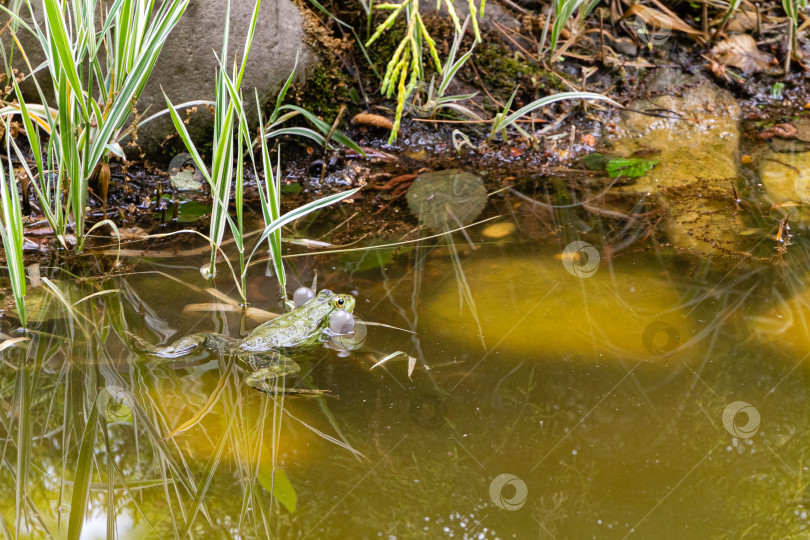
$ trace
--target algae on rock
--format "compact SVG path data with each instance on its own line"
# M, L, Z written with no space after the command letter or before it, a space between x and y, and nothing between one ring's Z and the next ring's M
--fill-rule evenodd
M617 193L650 193L668 213L667 232L669 239L676 247L710 255L719 254L735 255L741 252L739 231L745 227L742 218L736 210L732 186L738 178L738 161L741 109L731 94L707 81L669 70L663 70L648 85L647 90L652 96L629 103L611 140L611 152L625 156L654 152L659 164L633 184L615 189Z
M778 152L770 148L758 154L757 159L760 179L765 191L765 198L773 205L782 208L784 214L790 213L790 222L805 225L810 224L810 152L805 151L791 152Z
M489 349L497 348L498 354L541 360L575 359L589 362L644 361L662 364L687 361L692 352L687 344L695 334L694 326L676 288L665 277L644 268L595 268L589 277L578 277L566 270L563 262L548 254L523 257L508 256L483 258L474 254L463 263L463 269L476 309L460 305L459 288L454 280L444 281L436 290L426 291L421 321L444 339L457 342L461 346L476 346L479 329L472 312L477 311L484 341Z

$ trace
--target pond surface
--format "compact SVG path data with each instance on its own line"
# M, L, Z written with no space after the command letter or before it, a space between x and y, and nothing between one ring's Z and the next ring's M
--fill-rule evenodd
M609 259L586 243L532 241L501 218L470 228L470 244L461 236L428 238L395 256L382 268L348 271L346 255L290 258L290 285L309 284L317 271L319 287L357 294L357 316L415 332L370 326L365 347L345 358L325 348L300 361L315 387L328 391L326 397L270 396L241 385L241 367L208 353L172 363L139 355L124 345L129 331L157 344L201 329L240 335L239 313L183 311L186 305L215 302L199 272L208 256L145 259L126 277L80 283L57 271L46 271L70 304L94 292L108 290L67 310L53 294L46 312L59 318L38 324L29 347L4 349L0 385L2 455L0 498L1 529L28 531L23 537L67 537L82 481L90 484L82 538L170 538L189 529L193 537L291 538L567 538L801 536L810 524L808 479L808 293L804 289L807 252L798 238L779 264L705 259L696 263L664 248L629 250ZM273 283L259 264L248 278L248 295L254 307L278 310ZM375 361L396 350L418 359L410 379L404 357L370 370ZM224 273L215 282L220 293L237 296Z
M300 359L304 383L323 395L267 395L244 385L245 368L226 356L205 352L170 362L136 353L130 333L157 345L200 330L238 337L261 322L261 311L242 318L236 288L223 263L214 282L199 274L209 257L208 246L186 245L187 251L127 252L128 273L106 278L116 251L84 256L82 269L40 268L49 281L29 292L31 339L0 350L0 529L4 537L131 538L537 538L807 537L808 533L810 420L810 332L809 245L803 229L788 237L789 220L804 219L798 209L808 202L803 172L785 180L784 193L759 183L755 167L738 168L735 139L719 150L687 138L691 145L668 150L642 183L617 185L576 172L491 193L484 216L463 232L436 234L421 230L400 238L373 238L318 254L296 243L287 249L288 291L309 284L357 296L356 316L398 328L370 325L364 347L347 356L323 347ZM251 266L245 291L253 309L282 312L275 281L264 262ZM288 231L290 237L328 238L330 224L350 228L357 214L345 204L311 227ZM785 164L786 156L751 152L760 167ZM18 336L10 312L2 321L6 339ZM631 140L634 146L663 146L650 138ZM372 369L378 361L399 350L403 353ZM725 169L705 162L717 154Z

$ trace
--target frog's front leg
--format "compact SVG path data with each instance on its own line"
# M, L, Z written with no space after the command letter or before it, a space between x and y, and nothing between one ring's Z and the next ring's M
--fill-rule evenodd
M129 334L143 351L151 355L166 358L176 358L188 355L205 347L218 352L226 349L233 340L224 336L218 334L205 332L200 332L185 336L165 346L156 346L149 343L134 334Z
M298 388L291 384L286 384L287 378L300 372L301 368L295 361L277 352L270 351L268 352L246 352L240 353L239 357L244 363L250 372L244 380L247 385L262 392L273 394L293 393L302 394L323 394L321 390Z

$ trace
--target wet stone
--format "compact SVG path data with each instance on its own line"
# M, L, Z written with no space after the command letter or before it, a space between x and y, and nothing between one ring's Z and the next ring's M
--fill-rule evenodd
M592 259L568 265L551 254L533 257L500 256L496 258L474 255L463 263L463 270L475 305L474 309L460 301L458 279L443 280L439 287L426 293L421 321L444 339L460 346L481 349L481 333L488 349L495 348L498 355L541 361L565 359L592 362L639 361L661 363L688 361L692 352L683 347L694 334L694 328L676 288L665 277L650 269L628 268L600 266L598 251Z
M790 213L790 222L794 224L807 225L810 221L810 151L784 152L777 152L768 147L757 158L759 177L765 191L765 198L774 206L780 208L782 214Z
M614 192L635 196L649 194L668 213L667 236L676 247L704 254L736 254L741 250L739 233L746 226L734 203L732 184L737 181L741 113L739 105L730 93L705 80L669 70L662 70L647 85L649 97L629 103L627 108L651 114L642 114L628 110L622 111L621 120L609 141L611 153L627 157L641 154L658 160L659 164L631 185L615 188Z
M792 297L786 298L775 289L773 289L774 294L768 297L768 301L756 306L760 308L753 313L748 313L742 317L747 324L745 333L750 336L757 342L768 346L780 354L787 356L795 361L805 358L810 346L810 289L803 288L809 277L806 276L798 282L801 289L796 291Z

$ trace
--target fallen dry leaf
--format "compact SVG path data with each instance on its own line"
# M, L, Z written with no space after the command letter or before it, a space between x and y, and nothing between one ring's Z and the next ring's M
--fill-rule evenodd
M771 62L772 58L758 49L755 41L750 35L744 34L739 34L731 37L719 43L711 49L710 53L711 59L724 66L728 66L737 67L747 74L762 71L771 67Z
M624 19L635 16L645 27L648 27L657 33L665 33L668 31L674 30L688 34L701 43L706 38L703 32L692 27L676 16L672 16L659 10L638 4L634 4L625 13Z
M795 126L785 123L781 123L773 126L762 131L758 136L760 139L765 140L777 137L786 139L795 138L799 130Z
M757 28L757 16L756 12L744 10L737 10L725 28L726 31L731 33L748 31Z

